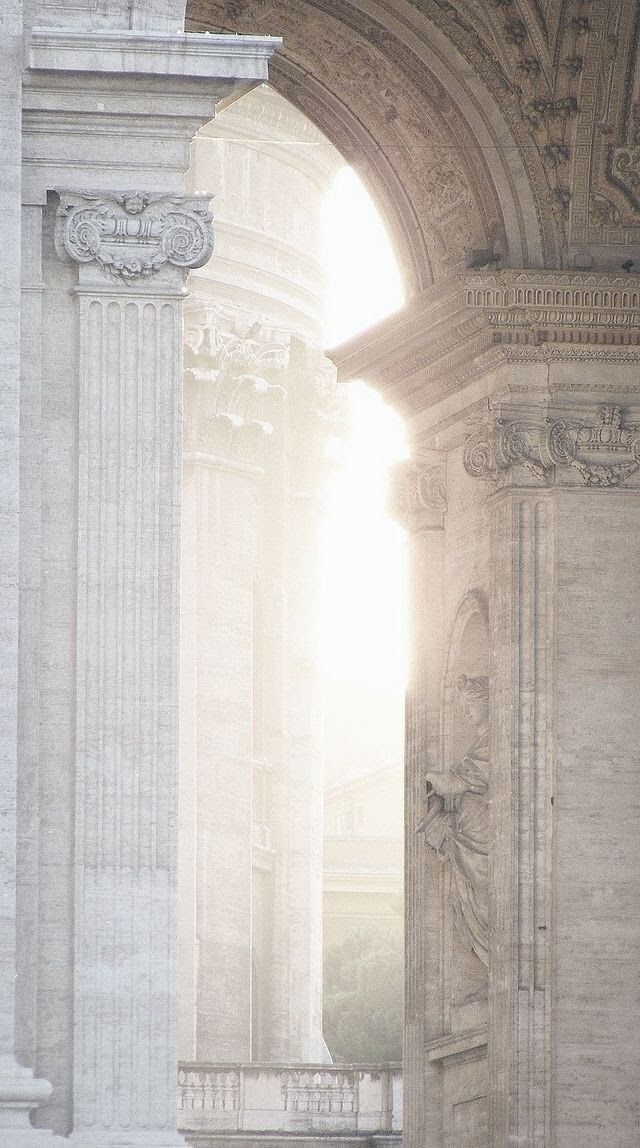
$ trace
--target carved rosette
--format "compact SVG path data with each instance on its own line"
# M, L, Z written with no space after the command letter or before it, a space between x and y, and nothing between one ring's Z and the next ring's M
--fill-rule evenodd
M625 485L640 485L640 427L628 422L622 408L614 404L603 404L590 415L577 417L572 413L535 420L494 418L475 430L466 443L464 454L464 467L470 475L504 485L508 482L517 485L581 485L600 488L610 488Z
M135 191L119 194L107 192L60 191L55 234L56 248L60 257L72 260L98 273L107 283L136 284L155 278L161 272L178 272L181 281L183 273L206 263L213 252L213 237L210 226L212 217L208 207L209 196L155 195Z
M396 465L391 471L388 501L389 512L402 526L411 531L417 531L427 529L442 529L447 506L446 499L446 483L444 466L439 464L428 464L419 461L407 460Z

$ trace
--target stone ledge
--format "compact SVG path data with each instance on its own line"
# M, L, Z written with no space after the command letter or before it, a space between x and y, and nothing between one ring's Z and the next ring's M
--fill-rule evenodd
M333 1148L388 1148L402 1148L402 1137L401 1133L389 1134L364 1133L353 1135L337 1133L329 1134L267 1133L224 1133L202 1133L182 1132L191 1148L279 1148L283 1145L290 1145L296 1148L318 1148L322 1145L329 1145Z
M487 1045L487 1028L483 1027L452 1035L444 1036L427 1044L428 1058L431 1063L445 1063L450 1064L467 1060L479 1059L486 1055Z
M29 53L29 65L32 70L103 73L129 73L197 78L261 81L268 80L268 61L283 42L280 37L238 36L231 35L150 33L121 30L78 32L42 27L33 28Z

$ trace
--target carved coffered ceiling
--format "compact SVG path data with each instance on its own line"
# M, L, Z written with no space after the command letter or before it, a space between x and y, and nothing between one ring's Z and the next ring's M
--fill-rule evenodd
M461 266L469 249L501 253L503 266L562 266L573 249L615 267L625 258L621 247L640 244L640 66L638 62L638 0L382 0L190 0L186 8L188 29L282 34L285 48L272 67L273 84L312 118L367 180L386 217L410 286L415 290Z

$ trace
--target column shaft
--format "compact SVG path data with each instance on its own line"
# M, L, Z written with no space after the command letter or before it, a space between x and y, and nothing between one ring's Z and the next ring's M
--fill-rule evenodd
M405 1021L404 1082L412 1101L405 1111L403 1136L408 1148L439 1147L442 1141L442 1081L439 1069L424 1060L429 1041L441 1035L443 1027L442 942L440 934L442 865L427 845L420 828L424 813L426 773L439 759L441 732L440 712L442 675L444 671L445 473L440 463L410 462L398 464L391 478L390 512L409 530L409 611L410 657L405 715Z
M177 731L179 505L180 493L180 406L181 330L178 300L82 294L80 302L81 331L78 539L78 705L77 709L75 995L77 1015L74 1078L75 1133L85 1143L103 1128L154 1130L163 1138L175 1129L175 850Z
M30 1144L39 1135L30 1128L29 1113L51 1093L51 1086L46 1080L34 1080L32 1072L18 1063L16 1053L27 1058L32 1051L34 1017L16 1010L18 879L34 889L33 852L28 857L25 839L18 848L19 750L18 726L20 663L19 636L20 582L20 444L21 268L21 171L22 151L21 128L21 86L23 27L22 2L14 0L0 11L0 110L2 114L2 154L3 176L0 191L0 208L3 254L0 277L2 299L1 348L3 363L3 381L0 398L0 419L2 443L2 483L0 491L1 536L0 547L0 657L2 668L0 690L0 1146L14 1148ZM31 836L33 825L23 820L19 830ZM27 1031L16 1032L16 1021L27 1023Z
M439 713L441 676L443 671L444 647L443 615L444 534L442 530L425 530L410 534L410 676L406 701L405 755L405 912L406 916L405 947L406 954L404 1080L412 1099L405 1118L403 1135L407 1148L423 1148L427 1145L440 1146L442 1133L442 1090L438 1069L424 1063L424 1050L429 1040L440 1035L442 1023L440 938L429 922L440 914L442 867L417 828L423 816L427 762L438 761L440 733Z

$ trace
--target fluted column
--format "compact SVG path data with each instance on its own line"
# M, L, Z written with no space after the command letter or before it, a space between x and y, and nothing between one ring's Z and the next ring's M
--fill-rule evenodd
M443 611L445 484L445 466L432 460L400 462L392 474L389 511L409 533L410 664L406 703L405 749L405 866L406 958L404 1080L414 1100L405 1117L404 1141L408 1148L424 1148L425 1144L438 1144L441 1133L441 1085L437 1068L424 1064L424 1050L428 1042L438 1035L441 1022L439 999L440 943L436 929L430 926L439 914L441 866L417 830L423 813L426 764L438 759L440 731L439 721L440 683L444 654L444 622Z
M182 305L184 271L205 261L213 249L206 204L197 197L64 193L60 194L56 240L59 255L78 264L79 416L75 857L74 1122L72 1138L81 1146L126 1144L166 1146L182 1143L176 1132L176 870L179 565L180 544Z

